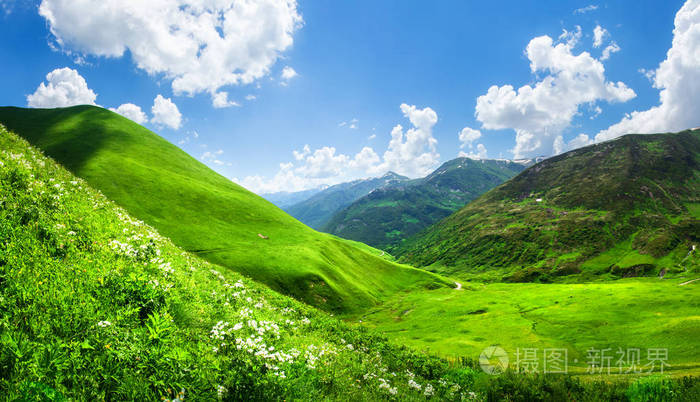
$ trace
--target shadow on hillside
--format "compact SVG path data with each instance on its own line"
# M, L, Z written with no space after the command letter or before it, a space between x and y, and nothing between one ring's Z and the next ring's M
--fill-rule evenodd
M74 174L79 171L103 146L108 139L108 135L118 135L119 129L113 126L114 132L106 133L104 128L113 117L111 112L92 106L83 105L66 108L52 109L29 109L13 107L0 107L0 122L9 130L20 136L52 158L58 161Z

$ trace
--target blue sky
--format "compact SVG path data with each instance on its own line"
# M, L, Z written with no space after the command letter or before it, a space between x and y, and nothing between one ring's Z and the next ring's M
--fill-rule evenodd
M473 157L507 158L549 155L630 132L672 131L700 125L697 88L700 77L700 1L593 2L555 1L474 2L356 1L338 2L261 0L236 12L237 1L177 0L174 10L154 2L125 1L3 0L0 21L0 54L3 64L1 105L52 107L91 102L111 109L127 103L135 105L120 110L179 146L217 171L257 192L301 189L394 171L416 177L461 154Z

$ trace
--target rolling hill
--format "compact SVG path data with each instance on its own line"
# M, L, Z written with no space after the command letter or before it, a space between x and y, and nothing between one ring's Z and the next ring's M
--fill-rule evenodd
M321 230L348 239L359 241L391 252L408 237L417 233L454 212L470 201L525 169L524 164L497 160L474 160L467 158L458 158L445 163L425 178L409 181L396 185L378 188L337 213L332 218Z
M360 198L379 188L395 186L410 179L392 172L389 172L381 177L366 179L362 179L335 185L328 188L314 195L303 201L283 209L302 222L315 229L319 229L325 226L334 214L341 210Z
M26 109L10 107L0 108L0 122L126 209L133 216L156 228L180 247L201 256L209 261L236 271L269 285L274 289L326 310L341 313L359 310L375 304L394 292L417 286L439 286L446 281L424 271L396 264L378 256L379 252L364 245L316 232L294 219L272 204L216 173L172 144L145 128L113 112L94 106L77 106L63 109Z
M179 248L153 228L139 220L13 134L0 127L0 361L0 399L9 401L156 400L378 400L392 398L403 400L424 400L430 397L410 386L409 379L432 390L436 398L459 400L468 396L472 385L462 380L457 393L449 391L459 377L442 361L388 343L385 338L335 319L323 312L274 291L225 268L217 266ZM381 374L358 383L358 379L372 371Z
M481 372L475 360L448 361L399 346L374 331L344 322L177 247L152 227L139 220L17 136L0 127L0 356L0 396L9 401L131 400L193 400L216 401L261 400L326 400L477 401L502 400L553 401L647 400L696 401L700 393L699 380L690 376L674 379L658 376L602 382L569 376L532 376L509 371L498 377ZM664 292L652 291L640 306L636 292L626 290L626 302L645 313L643 322L630 310L609 302L611 313L623 310L628 320L616 319L617 326L597 325L601 317L588 308L580 317L567 312L578 312L612 294L613 289L578 289L563 311L557 303L572 295L568 287L550 290L543 299L538 288L522 292L512 301L510 286L553 287L539 284L497 284L481 292L443 288L395 294L392 304L370 314L371 326L380 325L402 342L422 348L425 344L469 354L486 340L475 336L488 334L508 348L517 344L522 326L533 329L520 337L533 345L570 346L610 345L663 346L672 342L669 355L676 376L691 372L697 361L697 295L690 286L681 291L672 291L670 282ZM602 330L582 340L580 329L594 326ZM488 314L471 315L463 313L487 303ZM465 317L474 317L476 329L471 335ZM552 315L567 325L565 332L552 323ZM436 331L453 331L435 344ZM611 337L614 342L593 338L602 335ZM545 317L536 334L534 323ZM632 336L626 326L633 319ZM395 317L399 308L403 318Z
M399 251L400 259L436 271L469 277L478 276L494 280L529 281L550 281L562 276L577 274L583 278L606 277L612 278L673 273L697 269L698 261L695 248L700 241L700 130L687 131L674 134L630 135L568 152L538 163L407 242Z

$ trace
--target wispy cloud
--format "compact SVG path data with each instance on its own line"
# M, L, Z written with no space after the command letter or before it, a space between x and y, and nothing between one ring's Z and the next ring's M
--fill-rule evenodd
M579 8L573 11L575 12L572 13L577 14L583 14L597 10L599 7L596 5L595 5L592 4L585 7Z
M338 124L338 127L346 127L350 129L357 129L358 127L359 120L356 118L354 118L348 121L344 121Z

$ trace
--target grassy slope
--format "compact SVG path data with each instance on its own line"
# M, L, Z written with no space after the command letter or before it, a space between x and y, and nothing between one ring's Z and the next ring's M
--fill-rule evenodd
M411 268L400 266L361 250L350 242L313 231L270 203L226 179L152 132L110 111L92 106L79 106L70 108L45 110L37 109L0 108L0 121L128 210L134 216L155 227L182 248L195 252L210 261L235 270L309 303L325 309L340 312L354 311L371 305L397 290L419 285L437 285L441 280ZM263 240L258 233L270 238Z
M557 401L648 400L652 396L687 402L700 395L698 380L669 381L663 378L641 379L631 383L582 382L566 377L508 375L493 377L465 367L450 367L445 361L420 355L356 326L350 326L312 308L183 251L138 220L18 138L0 127L0 247L0 395L9 400L108 400L190 400L480 400ZM692 299L681 299L692 307Z
M613 141L594 145L566 153L539 163L478 199L410 241L401 251L401 260L457 275L520 281L551 280L555 277L581 273L584 278L657 274L664 269L671 274L699 268L696 264L683 261L692 247L700 242L700 220L695 207L700 200L700 131L687 131L678 134L628 135Z
M412 181L401 185L378 189L337 213L321 230L349 239L360 241L376 247L392 251L406 239L449 215L480 195L522 171L524 167L519 164L504 161L488 160L478 161L467 158L457 158L444 164L434 172L422 179Z
M390 172L383 176L378 178L359 180L332 186L312 196L305 200L283 209L304 223L315 229L319 229L325 226L328 222L337 212L346 207L358 199L378 188L397 185L409 179L407 178Z
M389 397L392 388L399 400L422 400L426 395L408 386L409 372L416 375L414 380L423 386L432 386L436 397L457 400L469 391L462 381L462 391L451 392L450 371L445 362L421 356L402 347L391 346L386 339L344 323L306 305L183 251L150 227L129 216L126 211L0 126L0 329L0 400L79 400L173 400L182 389L186 400L375 400ZM384 388L379 387L382 376L390 385Z

